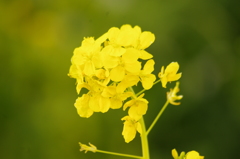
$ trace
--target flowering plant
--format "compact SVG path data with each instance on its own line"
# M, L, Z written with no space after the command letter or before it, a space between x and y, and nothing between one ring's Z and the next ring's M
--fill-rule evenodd
M122 117L123 125L122 135L126 143L132 142L138 132L140 134L142 145L142 156L137 156L125 154L110 152L97 149L93 144L89 143L90 146L80 143L80 151L85 151L100 152L134 158L150 159L147 136L168 105L169 103L173 105L178 105L181 103L176 101L182 99L183 95L176 95L179 91L179 82L176 82L176 86L167 93L167 100L157 116L148 129L146 129L143 117L147 112L149 101L144 96L144 92L150 89L156 84L161 82L163 88L167 88L167 83L179 80L183 74L178 73L179 65L176 61L171 63L165 68L163 66L158 74L158 78L152 73L154 70L154 64L153 55L145 50L147 48L155 41L155 35L148 31L141 31L141 27L137 26L133 27L127 24L120 27L122 28L113 27L96 40L92 37L84 38L80 47L75 49L71 61L72 64L68 75L71 77L76 79L76 89L78 94L82 95L76 99L75 106L80 117L88 118L93 115L94 112L100 112L104 113L111 109L123 109L123 111L128 110L127 116ZM174 148L172 151L172 155L174 159L203 159L203 155L201 157L197 151L191 151L186 154L182 152L179 157L177 152ZM136 94L133 88L140 82L143 88L143 89ZM84 94L80 94L83 87L89 91Z

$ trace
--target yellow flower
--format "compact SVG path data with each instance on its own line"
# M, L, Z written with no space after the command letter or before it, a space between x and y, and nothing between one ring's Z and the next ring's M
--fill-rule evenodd
M175 100L179 100L183 98L183 96L181 95L176 95L179 91L179 84L181 83L177 82L175 87L173 88L175 89L170 89L170 92L167 92L167 98L169 102L170 103L174 105L178 105L181 103L179 102L175 102Z
M138 61L139 55L136 49L130 48L128 48L124 54L120 57L115 57L111 56L106 53L103 53L103 64L105 68L107 68L111 69L110 72L110 79L115 82L122 81L124 77L127 73L134 74L140 73L139 72L141 68L141 63Z
M119 46L125 46L123 47L132 46L136 45L137 40L139 37L141 33L141 28L137 26L136 25L133 29L130 24L122 25L120 29L115 27L110 28L108 32L108 37L111 43L113 43Z
M104 89L102 93L102 96L110 98L111 105L110 108L114 109L118 109L122 107L122 105L123 101L127 99L128 97L132 96L132 92L124 92L124 90L118 88L120 87L118 86L112 85L114 86L109 86Z
M153 86L154 81L156 80L156 76L154 74L150 74L153 72L154 68L154 64L155 64L154 60L150 59L152 60L148 60L144 66L143 70L141 70L140 74L139 74L143 88L148 90L149 89Z
M79 143L80 147L80 151L85 151L86 154L88 150L89 151L96 152L97 148L97 147L90 143L88 144L91 146L88 146L84 144L83 145L80 141Z
M145 94L141 94L140 96L125 103L123 107L123 111L124 110L128 107L130 107L128 111L128 115L132 118L137 121L145 114L146 114L146 113L148 106L148 101L146 99L142 98L144 95Z
M91 96L92 95L90 99L89 100L89 108L90 108L95 112L100 112L104 113L108 111L111 105L110 99L107 97L102 96L101 93L97 93L91 92Z
M106 86L108 84L109 80L106 79L106 81L97 80L94 78L85 77L84 82L82 83L78 83L77 86L77 92L80 93L81 89L84 88L85 88L90 91L94 93L98 92L98 93L102 92L102 91Z
M118 87L119 91L123 91L122 92L126 90L127 88L132 86L137 85L137 84L139 81L139 77L136 75L125 75L124 79L118 84Z
M200 156L198 152L196 151L191 151L186 154L186 159L204 159L204 156Z
M123 129L122 134L124 138L126 143L128 143L134 139L136 135L137 130L141 135L142 131L141 124L137 121L129 116L126 116L124 117L120 120L125 120Z
M72 58L72 64L78 65L77 66L78 69L82 69L83 74L88 75L86 76L91 76L95 74L95 68L97 67L101 67L102 65L101 61L99 60L100 58L100 54L99 54L101 47L101 46L96 44L94 38L90 37L91 38L86 38L83 40L82 45L74 50L74 54Z
M99 81L91 78L86 78L86 82L80 85L78 85L79 88L77 89L81 90L82 86L83 87L89 90L88 94L87 92L88 98L88 102L87 104L90 109L95 112L100 112L104 113L108 111L110 107L111 103L110 104L110 99L107 97L102 96L102 91L103 93L104 88L108 87Z
M158 75L158 76L161 80L162 84L162 87L166 88L167 81L168 82L170 82L175 81L179 79L180 79L181 75L181 73L176 74L178 73L177 72L179 68L179 64L177 62L173 62L171 63L167 66L165 70L164 69L164 65L161 69L161 71Z
M93 110L89 107L89 102L90 96L88 94L84 94L80 97L78 97L74 105L76 108L78 113L81 117L85 117L88 118L93 114Z
M98 69L97 71L96 69L96 77L99 82L106 86L110 81L109 72L109 70L102 69Z

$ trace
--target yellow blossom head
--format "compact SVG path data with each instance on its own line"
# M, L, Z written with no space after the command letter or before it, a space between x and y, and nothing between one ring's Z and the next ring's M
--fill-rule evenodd
M167 66L165 70L164 71L164 67L161 68L161 72L159 72L158 76L161 80L162 84L162 87L166 88L167 81L168 82L170 82L175 81L181 78L181 73L177 73L177 72L179 68L179 64L177 62L173 62L171 63Z

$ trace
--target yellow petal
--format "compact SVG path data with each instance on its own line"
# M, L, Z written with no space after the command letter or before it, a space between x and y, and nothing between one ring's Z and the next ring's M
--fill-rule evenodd
M139 114L138 111L139 111L138 108L139 107L133 106L129 108L128 115L132 118L137 121L142 118L142 114Z
M171 74L167 76L169 82L174 81L175 81L181 78L182 74L183 73L179 73L177 74L172 74L174 75Z
M140 55L138 50L137 50L133 48L129 48L125 50L127 51L123 54L122 59L125 63L129 63L136 62L138 59Z
M168 81L166 77L162 77L161 79L162 87L165 88L166 88L166 85Z
M102 96L100 96L99 101L100 112L104 113L108 111L111 106L111 104L110 99Z
M135 42L136 44L136 41L139 35L138 36L138 32L135 32L138 30L134 30L131 26L132 25L125 24L127 25L123 25L120 29L119 35L118 36L116 40L116 43L119 45L123 46L127 47L125 46L130 46L134 44Z
M140 57L138 57L144 60L145 60L149 59L153 57L153 55L144 50L139 50Z
M89 100L89 107L95 112L100 112L101 108L100 108L99 104L98 100L99 102L100 95L96 95L92 96Z
M114 46L111 45L107 45L109 46L104 47L101 52L103 54L108 54L109 55L118 57L124 54L126 51L125 49L119 46L112 47Z
M118 109L122 107L122 100L121 100L118 98L111 98L111 108L114 109Z
M89 103L89 95L85 94L83 94L82 97L78 97L74 105L76 108L78 113L81 117L85 117L88 118L93 114L93 110L91 108L90 110Z
M154 70L154 64L155 64L154 60L150 59L152 60L148 60L144 66L144 69L143 67L144 74L149 74L153 72Z
M125 75L125 70L122 66L118 66L114 68L113 68L110 73L110 77L112 81L119 82L117 81L122 81Z
M140 47L138 48L142 49L145 49L151 45L155 40L155 35L150 32L146 31L145 31L141 33L140 38L140 45L139 43Z
M116 93L116 86L109 86L105 88L104 89L102 93L102 96L107 97L113 97Z
M166 68L165 73L168 74L172 74L170 73L174 74L177 73L177 72L179 68L179 64L177 62L173 62L169 64Z
M128 120L127 119L124 123L124 125L123 129L122 134L124 138L126 143L128 143L134 139L136 135L136 129L133 122Z
M84 66L83 73L88 76L91 76L95 74L95 67L91 61L87 61Z
M131 104L133 105L129 105L130 107L128 113L130 117L137 121L145 114L146 114L146 113L148 106L146 99L136 99L132 101L136 101Z
M106 68L112 68L116 67L119 63L119 59L120 61L119 57L109 56L111 55L104 54L102 59L103 59L102 63L103 61L103 66Z
M142 127L140 123L139 122L135 123L137 124L136 128L137 126L137 130L141 135L142 133Z
M135 36L136 40L133 41L132 45L135 49L136 48L138 44L138 40L137 40L141 34L141 28L139 26L135 26L133 29L133 33L134 31L136 38Z
M176 149L173 149L172 151L172 155L174 159L178 159L178 153Z
M99 94L96 94L90 98L89 103L89 107L95 112L100 112L104 113L108 111L111 105L110 100L108 98L104 97Z
M153 84L156 79L156 76L153 74L149 74L149 75L142 77L141 80L143 88L147 90L152 88Z
M109 29L107 35L108 33L108 37L110 41L115 41L116 37L117 38L120 31L119 28L115 27L113 27Z
M133 99L128 101L124 104L123 108L124 112L126 109L127 108L133 105L135 101L135 99L134 101Z
M125 63L125 64L124 68L127 69L125 70L131 73L136 74L140 72L141 68L141 62L137 61L136 61L132 63Z

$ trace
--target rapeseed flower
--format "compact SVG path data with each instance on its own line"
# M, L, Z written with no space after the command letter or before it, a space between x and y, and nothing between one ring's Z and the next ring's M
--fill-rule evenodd
M134 139L136 135L136 132L139 132L141 135L142 131L141 124L137 121L129 116L126 116L121 119L122 120L126 120L124 121L124 125L123 129L122 134L124 138L126 143L128 143Z
M128 91L127 92L123 92L123 89L119 89L119 86L113 85L114 86L109 86L104 89L102 93L102 96L109 98L110 102L110 108L114 109L118 109L122 107L123 101L124 101L129 97L133 95L133 93Z
M100 60L100 55L99 53L101 49L101 45L98 43L96 43L93 37L89 37L91 38L85 38L82 43L82 45L74 50L74 55L72 58L72 63L76 65L79 70L80 68L84 75L91 76L93 76L95 73L95 69L98 68L102 67L102 64Z
M145 94L141 94L139 97L132 99L124 104L123 109L124 110L129 107L130 107L128 111L128 115L133 119L136 121L138 121L145 113L146 115L146 112L148 108L148 101L146 99L142 98L144 95Z
M179 68L179 64L177 62L173 62L171 63L167 66L165 70L164 71L164 66L161 68L161 72L159 72L158 76L161 80L162 84L162 87L166 88L167 81L168 82L170 82L175 81L181 78L181 73L177 73L177 72Z

